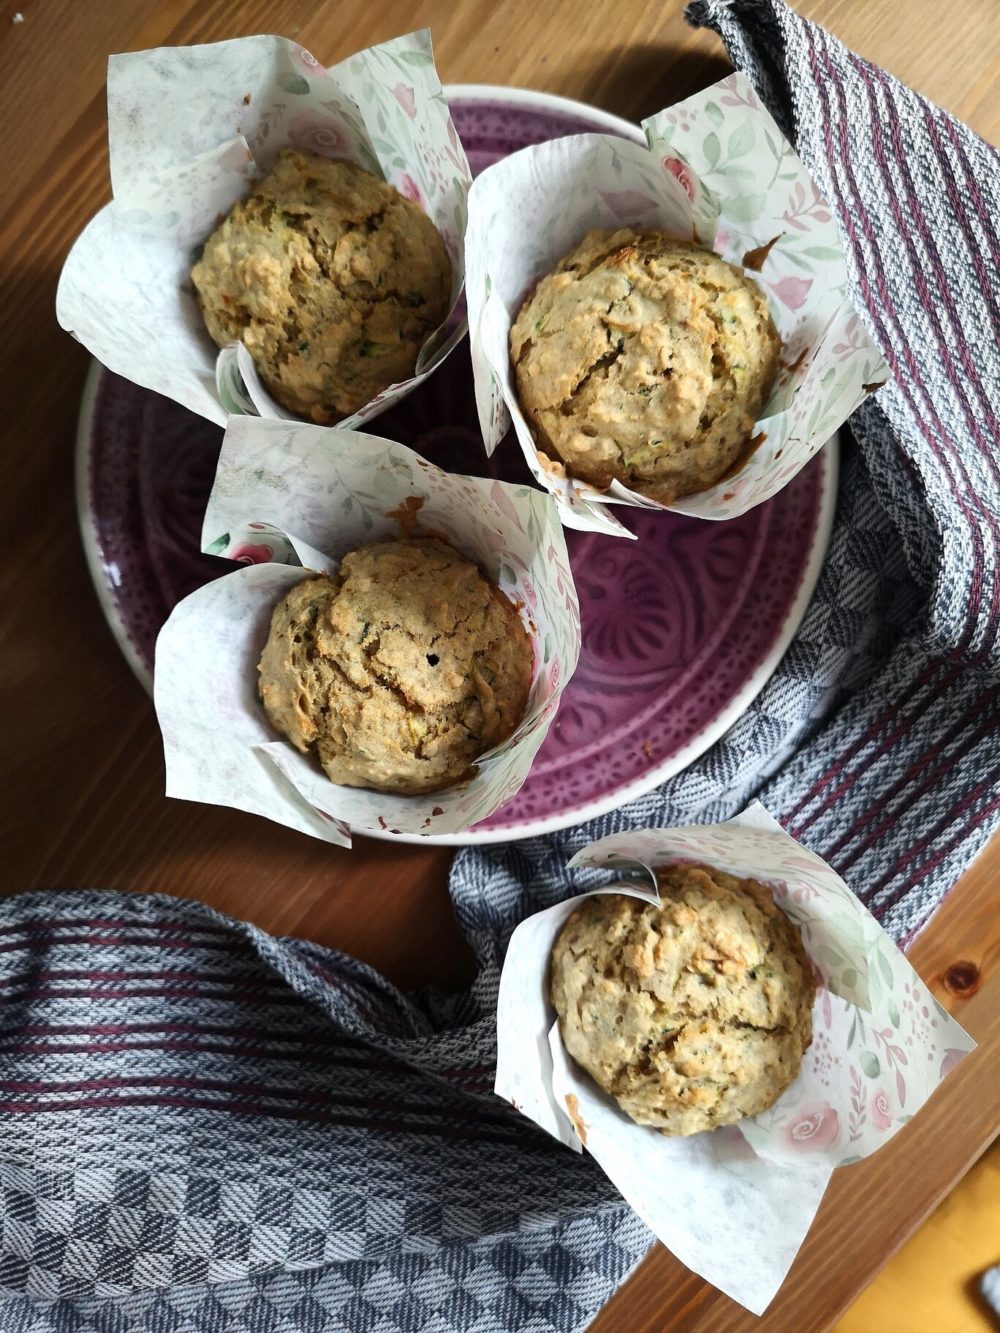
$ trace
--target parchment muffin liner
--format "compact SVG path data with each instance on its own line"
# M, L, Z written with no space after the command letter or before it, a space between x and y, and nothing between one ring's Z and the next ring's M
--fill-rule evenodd
M736 1124L682 1139L633 1123L566 1053L548 994L549 956L559 930L585 893L529 917L514 930L504 962L499 991L496 1093L571 1149L588 1151L658 1238L688 1267L755 1313L761 1314L778 1290L811 1224L833 1170L866 1157L886 1144L918 1110L975 1043L939 1004L886 933L831 867L790 837L759 803L723 824L630 831L594 842L573 857L571 867L605 867L632 877L593 892L626 894L656 903L655 867L700 863L765 883L798 928L817 977L813 1040L796 1079L768 1111Z
M393 384L337 425L344 430L360 425L412 390L439 366L465 333L458 306L464 283L464 235L471 174L435 69L429 31L422 30L364 50L327 69L298 44L279 36L254 36L206 45L159 49L110 56L108 74L108 123L113 200L93 218L76 241L64 265L57 296L57 320L110 369L224 426L229 413L298 420L268 394L242 342L218 349L205 328L190 279L190 268L217 223L271 168L281 147L353 162L385 180L425 210L443 237L452 267L450 314L423 344L412 378Z
M794 477L866 396L888 378L887 365L848 298L848 262L829 207L743 74L735 74L643 122L644 143L604 134L575 135L528 147L487 168L470 190L466 254L468 314L478 410L487 451L491 453L512 424L535 479L553 495L566 526L631 537L607 507L616 504L675 511L711 520L737 516L770 498ZM605 492L569 475L559 460L541 457L517 398L509 353L509 330L530 290L593 228L616 229L629 226L661 228L679 239L694 240L750 272L764 292L782 343L781 368L773 391L753 429L754 446L739 468L713 486L665 507L616 481Z
M166 759L167 795L247 810L338 845L350 846L352 832L457 835L490 815L518 792L554 716L562 690L576 667L580 646L579 609L563 533L550 498L533 488L445 473L403 446L361 432L236 416L229 422L203 528L203 549L246 564L193 592L176 606L156 640L154 698ZM272 729L258 700L257 667L275 604L310 570L334 572L342 556L358 546L407 534L441 536L474 561L518 608L535 651L533 679L526 715L512 737L477 760L478 773L467 782L423 796L398 796L332 784L313 757L304 756Z

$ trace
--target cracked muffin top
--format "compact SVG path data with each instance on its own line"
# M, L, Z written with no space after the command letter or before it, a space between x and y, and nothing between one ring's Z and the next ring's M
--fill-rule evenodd
M532 642L514 607L471 561L440 540L414 537L368 545L346 554L336 575L312 575L294 587L276 607L259 667L260 697L270 722L302 752L316 754L328 777L335 783L399 794L430 792L453 784L475 773L474 760L512 735L526 710L533 669Z
M235 206L209 238L191 274L208 332L220 347L241 339L271 395L286 409L321 424L329 424L357 410L392 383L412 376L421 346L448 315L452 269L441 236L424 211L385 182L349 162L331 160L282 149L271 174L257 184L249 197Z
M634 1121L682 1137L755 1115L770 1107L794 1079L812 1037L813 975L796 926L782 913L765 885L703 866L677 866L659 871L660 905L617 894L588 896L571 914L555 942L551 957L550 992L566 1051Z
M711 251L654 230L591 231L531 292L510 332L510 348L519 400L540 452L565 466L566 472L605 490L614 480L663 504L712 486L748 451L755 422L769 395L777 372L780 343L763 292L749 276Z

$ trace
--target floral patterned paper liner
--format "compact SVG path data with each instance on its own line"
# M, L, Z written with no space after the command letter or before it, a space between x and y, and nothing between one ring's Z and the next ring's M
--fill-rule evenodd
M643 123L646 144L598 133L572 136L521 150L481 173L470 191L466 250L468 308L477 401L487 452L495 448L511 421L533 475L556 499L563 522L572 527L630 536L606 506L624 504L656 509L664 507L616 482L604 493L541 461L516 398L508 349L509 327L530 289L592 227L655 226L714 249L730 262L748 267L764 289L783 344L782 371L753 433L761 441L739 471L703 492L665 507L710 520L733 517L769 499L797 473L862 400L888 377L886 364L849 302L847 260L830 212L800 161L742 74L736 73Z
M643 879L596 890L658 901L648 867L700 861L768 882L783 909L798 922L814 965L831 989L820 986L813 1012L814 1038L799 1075L770 1111L738 1125L677 1140L632 1123L565 1054L547 993L548 958L558 930L586 893L529 917L512 934L499 986L497 1093L569 1147L587 1146L625 1197L680 1260L758 1314L771 1301L805 1235L831 1171L873 1153L909 1120L974 1043L935 999L900 952L834 871L788 836L757 802L726 824L624 833L592 843L570 865L639 870ZM754 1235L751 1251L735 1241L719 1246L719 1236ZM683 1200L702 1201L688 1211Z
M236 416L229 421L204 527L203 549L249 566L198 589L175 608L157 640L153 691L167 759L167 795L248 810L339 845L350 846L350 831L455 834L486 818L519 790L557 709L559 694L575 668L580 646L578 605L562 531L549 498L531 488L444 473L401 445L357 432ZM424 796L394 796L332 784L315 763L275 736L258 703L256 669L275 603L303 577L303 568L332 571L346 552L368 542L399 536L409 510L417 533L443 535L478 564L519 608L535 647L535 673L526 717L512 737L478 761L478 774L466 784Z
M457 308L464 282L464 238L470 172L434 66L429 32L422 30L362 51L327 70L299 45L278 36L255 36L203 46L166 48L110 57L108 111L113 201L86 226L65 263L57 297L58 321L113 371L170 397L222 426L230 413L294 420L266 391L242 343L218 350L205 329L189 279L193 258L217 222L273 164L278 148L289 146L331 158L346 158L379 175L426 210L442 235L452 263L451 314L426 341L412 378L391 386L338 425L346 430L370 419L427 377L464 335Z

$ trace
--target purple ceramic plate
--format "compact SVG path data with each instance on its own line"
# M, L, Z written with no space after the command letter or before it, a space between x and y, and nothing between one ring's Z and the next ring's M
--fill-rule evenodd
M615 508L639 540L566 532L581 604L583 648L577 672L565 691L557 717L520 793L490 819L461 835L410 840L461 844L520 839L583 822L646 792L696 759L742 714L769 678L800 622L826 553L834 505L838 445L833 440L777 497L739 518L715 524L669 513ZM108 622L137 675L149 689L156 635L175 603L201 584L232 569L230 562L199 554L200 527L222 439L222 430L174 403L114 375L95 363L82 400L77 456L79 518L88 561ZM373 424L373 432L398 440L452 471L530 481L513 435L487 460L476 420L467 342L423 386ZM518 89L460 86L447 89L454 117L474 171L525 145L572 133L596 130L638 138L635 126L579 103Z

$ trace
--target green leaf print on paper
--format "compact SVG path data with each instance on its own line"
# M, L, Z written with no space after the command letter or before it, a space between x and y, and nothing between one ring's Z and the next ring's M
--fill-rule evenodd
M723 176L732 177L753 178L756 174L751 168L734 163L728 163L717 168L717 174Z
M703 150L706 161L710 168L714 168L718 163L721 155L721 145L717 135L714 133L710 133L703 142Z
M747 120L730 134L728 141L728 153L730 158L734 158L744 156L754 147L755 135L753 124Z
M889 1001L887 1008L888 1015L890 1022L894 1028L898 1030L900 1026L900 1016L899 1011L896 1005L893 1001Z
M866 1051L862 1051L859 1056L859 1062L864 1073L868 1078L873 1079L877 1078L880 1072L880 1065L877 1057L872 1052Z
M715 125L720 125L724 117L720 106L714 102L708 102L705 107L705 112L709 120Z
M227 532L210 543L207 549L207 553L213 555L221 555L226 549L230 542L230 534Z
M883 953L877 951L876 956L879 969L887 985L891 986L893 978L892 970L889 962Z
M423 51L405 51L400 53L397 58L398 61L413 66L426 66L432 63L432 56L429 52Z
M726 212L731 219L744 222L753 220L764 212L766 200L764 194L754 194L735 199L727 200Z
M310 89L309 83L305 78L300 75L294 74L287 74L279 77L278 82L279 87L284 91L290 94L297 95L303 95L308 93Z

